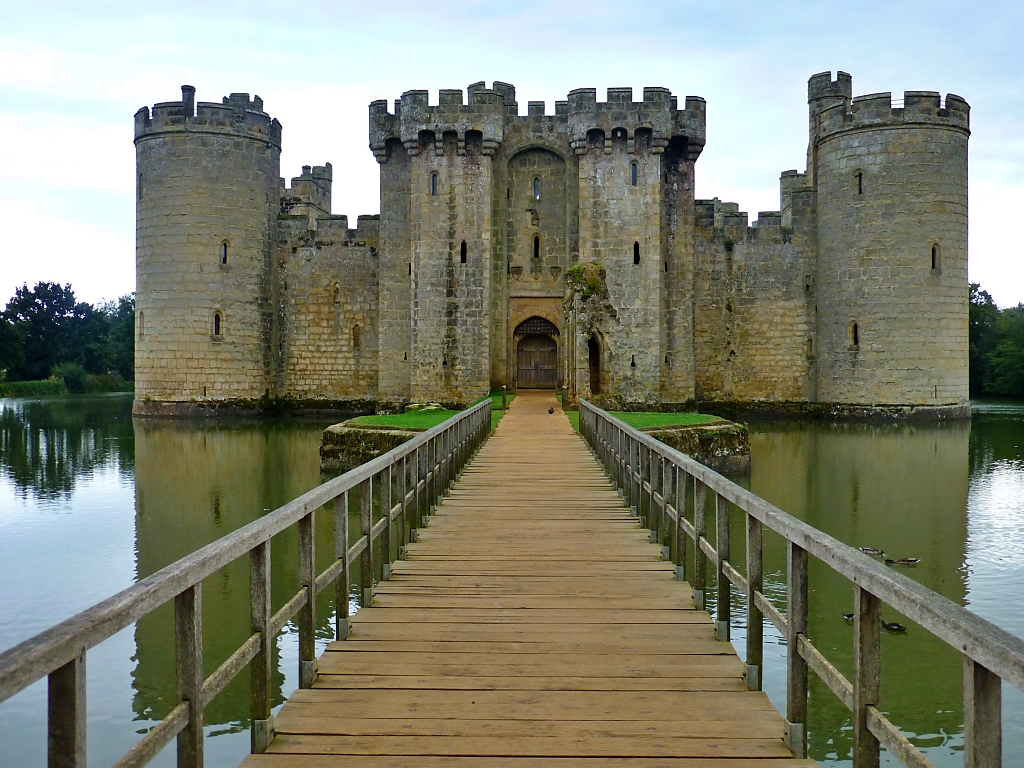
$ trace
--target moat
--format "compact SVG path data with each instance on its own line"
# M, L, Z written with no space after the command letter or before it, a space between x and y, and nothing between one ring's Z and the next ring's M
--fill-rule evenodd
M321 430L334 419L258 421L131 420L131 396L0 400L0 586L0 651L27 638L306 491L321 481L318 452ZM879 547L894 556L921 558L906 574L1017 635L1024 636L1024 606L1016 599L1024 584L1024 404L977 403L972 422L886 425L751 421L752 473L736 478L760 496L851 545ZM174 703L172 612L163 610L121 633L89 653L89 759L96 765L111 764ZM882 706L937 766L962 765L961 664L956 654L912 624L907 633L884 636ZM237 563L203 585L208 672L248 635L248 571ZM847 675L851 668L851 628L842 617L853 608L849 584L815 563L811 567L811 636L820 649ZM6 765L45 765L45 685L38 684L0 706L0 740ZM206 709L208 766L235 766L248 751L248 683L244 674ZM848 762L850 724L844 708L811 674L810 756L827 765ZM1024 696L1004 685L1004 755L1024 753ZM785 646L766 625L765 689L776 705L784 708ZM287 532L273 540L273 569L284 578L275 608L297 584L295 539ZM278 642L277 704L297 686L295 634L288 628ZM783 603L785 559L781 541L765 534L766 591ZM330 557L330 526L326 518L318 528L318 554ZM743 647L742 599L733 606L735 644ZM323 644L331 634L327 602L319 615ZM173 747L152 764L174 764ZM886 607L885 619L908 622Z

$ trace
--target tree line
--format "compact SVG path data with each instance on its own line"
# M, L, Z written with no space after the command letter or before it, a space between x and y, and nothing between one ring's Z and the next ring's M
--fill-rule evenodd
M979 284L973 282L970 287L969 322L970 396L990 395L1012 397L1024 397L1024 304L1004 309L998 307L988 292L981 289Z
M9 382L39 381L48 379L63 380L68 391L85 391L89 389L116 389L118 382L134 380L134 294L125 295L116 300L94 305L77 300L71 286L40 281L31 289L26 285L18 288L0 315L0 379Z

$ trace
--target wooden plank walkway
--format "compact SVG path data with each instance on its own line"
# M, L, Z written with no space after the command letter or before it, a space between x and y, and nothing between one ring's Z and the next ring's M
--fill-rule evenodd
M814 761L793 759L783 742L783 720L763 693L746 691L744 667L729 643L717 642L708 613L694 610L690 585L674 580L672 565L663 560L549 394L522 392L402 561L395 562L390 580L377 585L373 605L352 617L349 640L331 643L319 661L319 675L312 689L295 691L275 719L276 737L267 753L246 758L244 768L314 768L400 766L645 766L811 768Z

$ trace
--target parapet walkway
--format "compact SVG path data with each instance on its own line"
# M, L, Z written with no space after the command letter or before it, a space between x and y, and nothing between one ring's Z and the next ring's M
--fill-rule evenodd
M295 691L275 719L276 737L266 754L247 757L243 768L412 767L595 766L814 767L814 761L793 759L783 742L783 720L764 694L746 689L743 665L729 643L716 641L709 614L694 609L690 585L674 580L673 569L622 502L550 393L521 393L408 552L406 560L394 563L391 579L376 586L373 604L353 616L349 640L331 643L319 661L319 675L312 689Z

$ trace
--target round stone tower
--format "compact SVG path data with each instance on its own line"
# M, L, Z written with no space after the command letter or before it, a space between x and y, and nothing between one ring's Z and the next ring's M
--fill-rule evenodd
M818 240L817 329L812 353L817 359L817 401L856 405L926 406L940 415L958 415L968 401L967 170L969 106L962 98L948 93L944 102L936 92L907 91L902 103L892 101L889 92L852 98L851 76L840 72L834 82L830 72L816 75L809 80L810 137L808 165L817 193Z
M193 86L182 86L182 101L155 104L151 112L145 106L135 114L135 141L137 162L136 345L136 413L181 413L198 404L243 403L259 399L271 385L272 321L270 290L272 231L280 206L281 124L263 111L262 99L234 93L219 103L195 102Z

